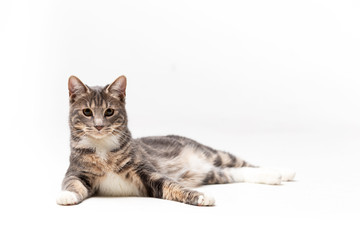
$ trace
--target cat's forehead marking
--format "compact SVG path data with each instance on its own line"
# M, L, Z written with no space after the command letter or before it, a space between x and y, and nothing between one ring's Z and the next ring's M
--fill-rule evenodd
M96 101L92 98L90 102L90 108L94 109L96 105L95 102Z
M106 107L106 103L103 102L105 102L101 92L101 88L97 87L93 87L90 101L90 107L94 109L95 108L101 107L104 108Z
M107 106L106 101L103 99L101 99L101 104L102 108L106 108Z

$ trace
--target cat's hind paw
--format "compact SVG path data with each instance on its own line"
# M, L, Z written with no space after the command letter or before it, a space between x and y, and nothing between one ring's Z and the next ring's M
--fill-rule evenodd
M240 168L231 168L227 171L230 171L231 175L235 181L235 182L239 182L256 183L262 184L277 185L281 184L282 177L280 173L278 171L272 170L265 168L259 168L244 167Z
M294 180L296 173L294 170L285 168L271 167L267 167L264 169L266 169L277 172L278 173L281 175L281 181L290 181Z
M208 195L202 194L198 197L198 206L213 206L215 205L215 201L214 197Z
M294 180L296 173L295 171L290 169L274 168L275 171L279 172L281 176L281 180L284 181L290 181Z
M59 205L74 205L79 203L80 202L77 197L76 193L69 191L61 191L57 197L56 202Z
M277 185L281 184L282 177L280 173L278 171L274 171L269 169L261 168L259 168L257 174L256 172L255 178L251 178L255 176L249 176L247 182L251 182L263 184L273 185Z

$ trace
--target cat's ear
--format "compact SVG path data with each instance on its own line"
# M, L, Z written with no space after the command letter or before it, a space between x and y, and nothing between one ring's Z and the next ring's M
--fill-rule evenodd
M81 95L84 94L89 91L88 87L84 84L75 76L70 76L69 81L68 79L68 84L69 96L72 101L74 101L76 97Z
M107 87L106 91L110 94L116 97L117 98L121 99L121 100L125 98L126 94L126 81L127 83L126 77L122 75L123 76L118 77L114 82Z

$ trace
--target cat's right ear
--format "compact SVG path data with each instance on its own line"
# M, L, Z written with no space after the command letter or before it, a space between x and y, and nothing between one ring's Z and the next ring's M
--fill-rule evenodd
M88 92L88 89L86 85L82 83L80 79L79 79L75 76L70 76L68 83L69 97L71 102L75 101L75 99L79 96Z
M126 95L126 83L127 81L125 76L123 75L119 77L116 80L106 88L106 92L110 93L112 95L117 98L121 100L125 100L124 99Z

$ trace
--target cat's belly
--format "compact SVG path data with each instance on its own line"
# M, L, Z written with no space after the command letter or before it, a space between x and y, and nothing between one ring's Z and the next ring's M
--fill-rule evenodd
M142 195L140 191L138 186L124 177L124 176L113 173L107 173L100 181L99 185L98 194L104 196L140 196Z

